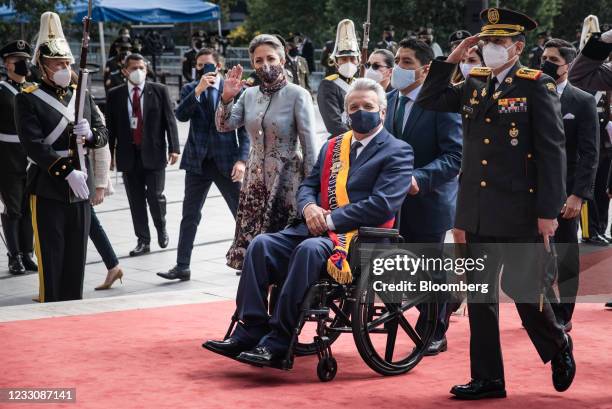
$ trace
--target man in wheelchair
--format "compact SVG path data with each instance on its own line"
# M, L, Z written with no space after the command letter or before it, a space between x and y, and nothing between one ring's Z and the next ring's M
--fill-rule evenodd
M279 232L260 235L253 240L247 250L236 298L239 323L229 338L220 341L210 340L204 343L203 347L216 353L259 366L275 366L286 354L300 315L300 306L309 288L326 272L340 284L349 284L353 278L346 257L351 239L359 228L365 226L377 226L390 227L406 196L411 180L413 165L413 154L411 146L394 137L383 128L386 111L386 97L382 86L369 79L356 79L345 96L345 109L349 117L352 131L332 138L324 145L310 175L304 180L297 193L298 208L302 211L302 220ZM272 316L268 315L267 294L271 284L282 286Z

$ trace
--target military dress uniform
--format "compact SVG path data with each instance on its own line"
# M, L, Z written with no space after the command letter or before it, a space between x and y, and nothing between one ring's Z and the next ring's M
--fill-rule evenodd
M15 122L19 138L31 163L28 170L27 181L35 240L35 249L39 265L39 302L48 302L81 299L90 221L90 199L78 199L65 179L80 163L75 154L68 150L74 122L76 93L74 84L63 89L45 82L26 87L15 99ZM45 13L41 19L41 31L37 46L38 54L34 57L55 58L73 58L64 39L58 37L59 17L54 13ZM103 117L90 94L86 93L82 117L89 122L93 137L85 144L85 148L100 148L106 145L108 137ZM95 189L91 164L86 156L89 192L93 193Z
M426 109L461 113L463 122L463 157L460 175L455 227L465 230L470 256L476 258L488 254L484 275L490 278L490 288L497 289L497 278L503 263L502 288L513 298L524 295L511 292L517 289L531 293L536 292L536 279L521 281L530 267L527 263L532 257L509 257L504 243L540 243L537 218L556 219L566 199L565 186L566 163L561 108L555 82L540 71L524 68L517 62L500 82L489 67L474 67L466 80L453 86L450 80L457 65L441 61L434 60L416 103ZM504 371L499 337L498 302L490 298L480 302L472 302L468 294L468 305L471 335L470 344L471 372L474 380L494 380L503 388ZM550 361L568 346L563 329L557 322L550 304L544 303L541 312L535 300L517 302L516 307L528 334L544 362ZM526 17L511 18L522 14L500 9L487 9L480 15L486 21L481 36L498 35L515 26L518 34L536 24ZM479 282L468 274L468 281ZM521 247L535 249L537 245ZM498 29L497 22L505 27Z
M26 172L28 161L24 150L20 143L15 126L14 111L15 97L22 89L30 84L26 82L20 83L9 79L0 82L0 175L0 198L4 206L1 218L9 259L9 273L14 274L23 274L27 270L36 271L37 267L31 259L31 255L33 251L33 233L26 191ZM31 48L24 40L18 40L7 45L0 50L0 57L18 56L30 58Z
M121 72L121 65L118 60L119 60L119 56L115 56L108 59L104 71L104 87L106 92L115 87L122 84L124 80L123 74Z

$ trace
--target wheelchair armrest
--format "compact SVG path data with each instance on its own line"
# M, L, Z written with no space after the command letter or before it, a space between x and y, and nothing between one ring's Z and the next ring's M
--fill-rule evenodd
M400 236L398 229L383 228L371 227L360 227L358 231L358 236L363 239L364 238L382 238L395 239Z

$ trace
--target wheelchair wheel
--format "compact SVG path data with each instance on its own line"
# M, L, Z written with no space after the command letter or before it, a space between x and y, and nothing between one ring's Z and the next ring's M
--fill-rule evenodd
M317 375L319 379L323 382L327 382L333 380L337 372L337 361L332 357L328 357L319 361L317 368Z
M435 330L438 307L436 303L423 303L427 295L406 299L401 302L385 302L372 288L370 284L370 275L364 272L359 279L355 296L356 300L354 306L352 319L353 335L356 346L364 362L375 371L383 375L399 375L407 372L416 366L424 355L432 339ZM420 305L422 325L417 333L416 326L419 313L416 305Z
M333 331L334 328L346 327L349 323L345 322L352 312L352 303L345 300L345 297L332 297L333 306L329 303L330 315L327 319L328 325L326 325L325 335L329 340L329 346L337 340L341 333L340 331ZM294 347L294 352L296 356L305 356L317 354L317 348L313 338L313 334L308 333L308 335L303 334L305 326L315 328L318 322L311 320L306 320L301 329L302 334L301 336L302 340L308 340L308 342L297 342ZM310 300L310 305L320 304L320 298L316 288L312 287L305 298ZM350 332L350 328L348 330L342 332ZM328 306L319 306L325 308Z

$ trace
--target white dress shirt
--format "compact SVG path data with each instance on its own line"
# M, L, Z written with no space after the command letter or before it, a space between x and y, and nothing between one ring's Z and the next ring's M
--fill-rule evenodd
M402 134L403 132L405 127L409 116L411 111L418 96L422 87L422 85L421 85L414 89L406 95L401 95L409 98L409 99L406 104L403 120L402 127Z
M560 96L563 94L564 90L566 87L568 83L568 82L567 78L566 80L558 84L557 84L556 88L557 92L559 95Z
M140 103L141 110L141 114L144 115L143 105L144 97L143 89L144 89L146 82L146 81L141 84L137 86L133 84L128 80L127 82L128 90L128 99L127 103L128 107L128 117L131 118L132 116L132 110L133 100L132 102L133 95L133 91L134 87L138 87L139 89Z
M496 91L497 89L504 80L508 74L510 70L515 66L513 65L512 65L498 74L497 76L496 74L497 81L495 85L495 86Z
M218 92L220 88L221 76L220 74L217 74L216 78L214 83L206 89L203 93L205 92L208 93L211 87L216 89ZM197 96L196 97L197 102L200 102L202 94L201 94ZM220 94L219 93L218 98L220 98Z

